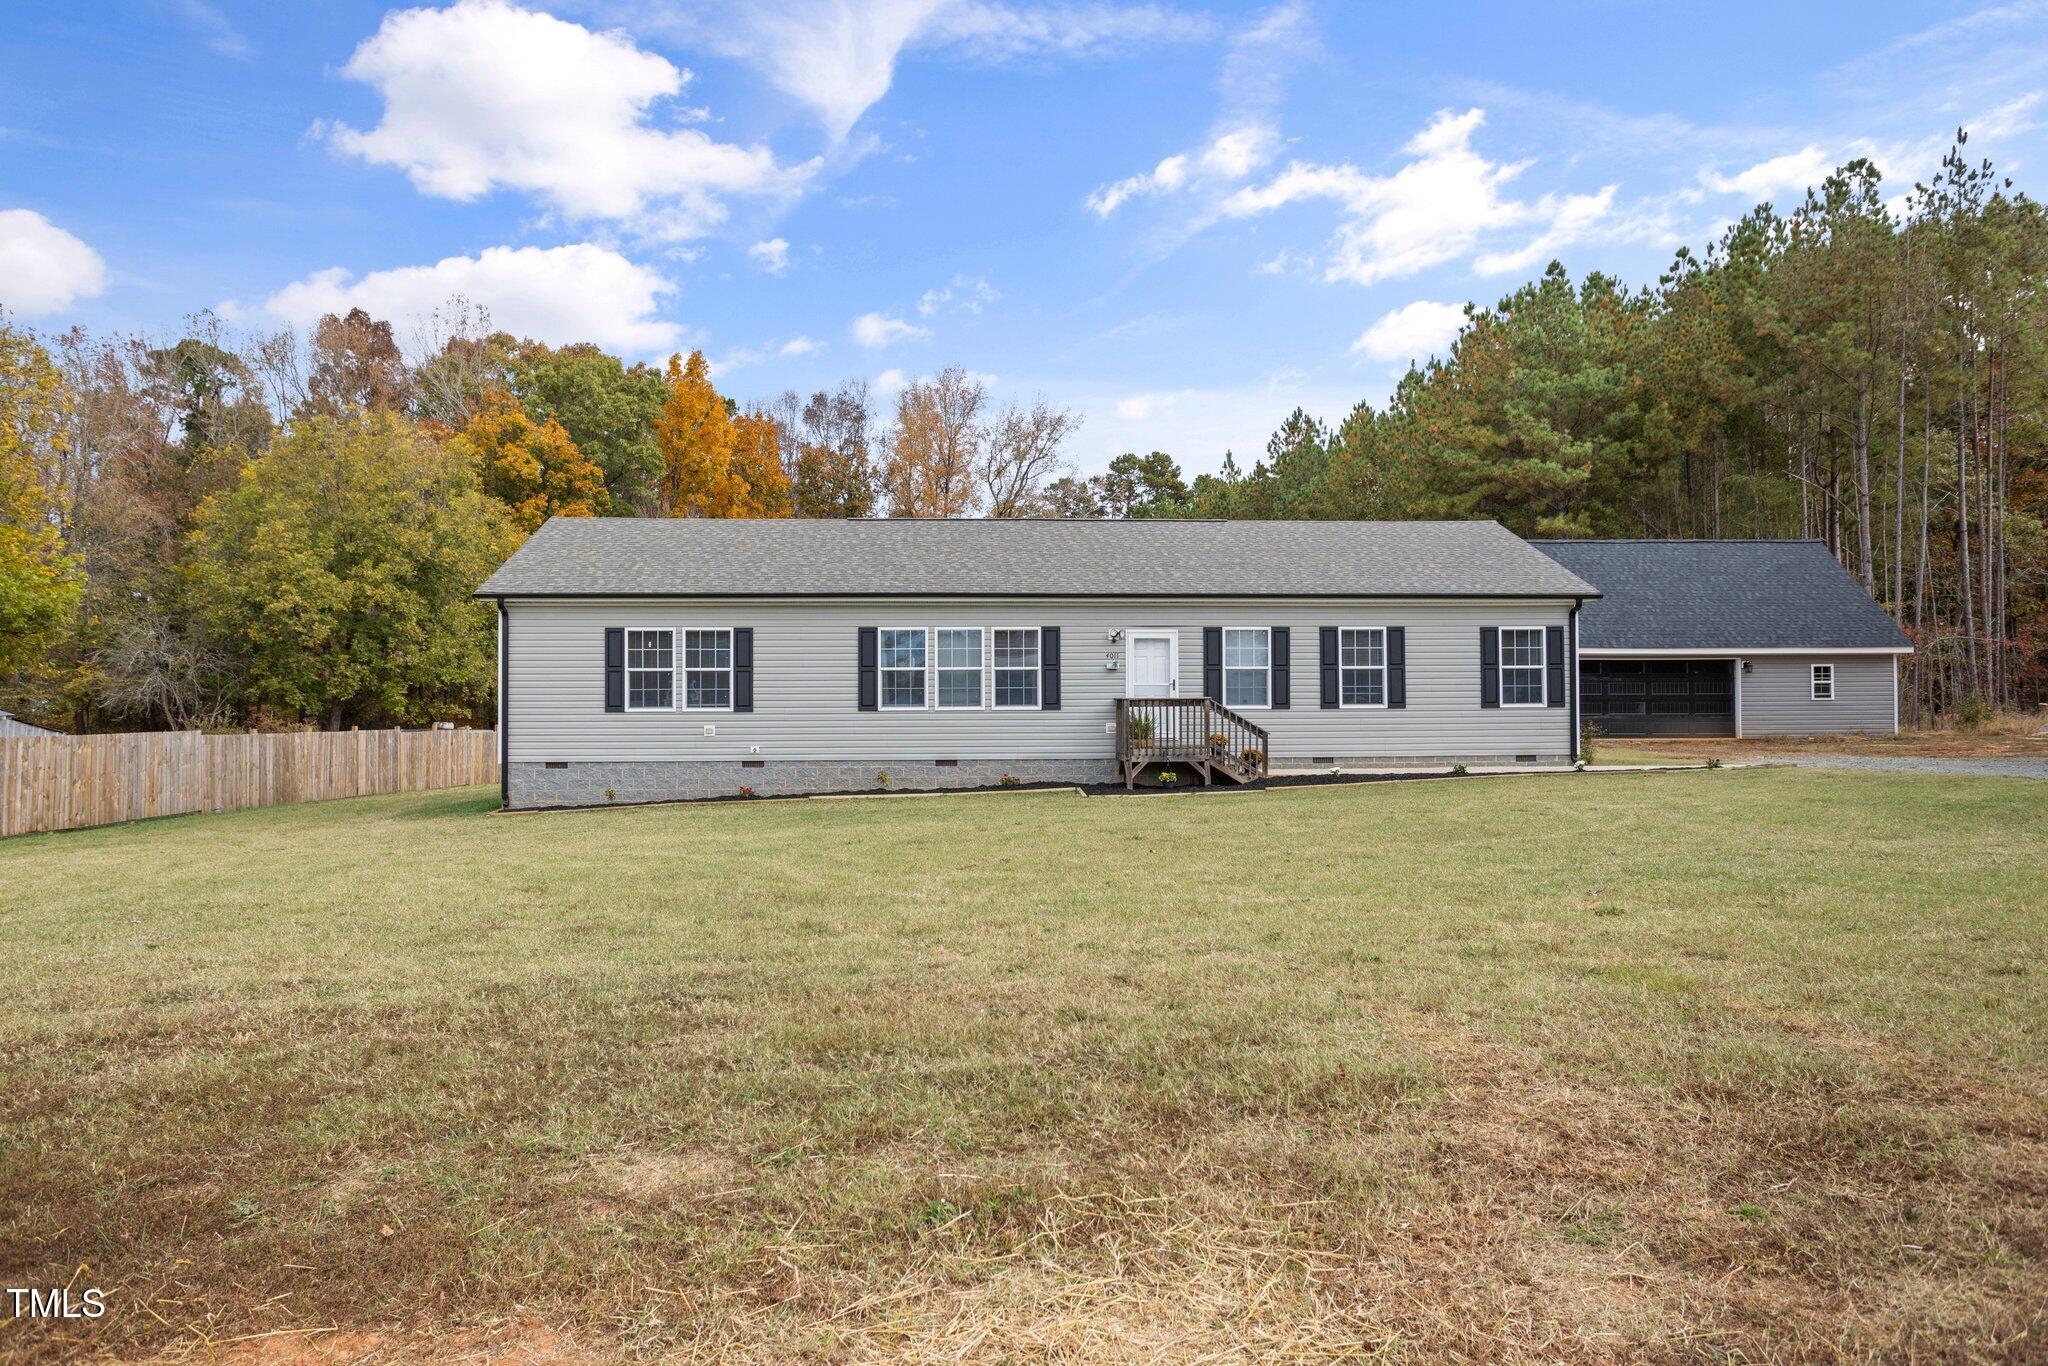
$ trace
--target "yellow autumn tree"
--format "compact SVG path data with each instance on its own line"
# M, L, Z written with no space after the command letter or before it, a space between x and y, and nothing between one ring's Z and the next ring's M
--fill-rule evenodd
M733 417L727 402L712 386L702 351L693 351L687 361L672 355L667 370L669 398L655 428L664 463L663 507L669 516L726 518L788 516L790 507L789 484L781 467L774 424L763 417Z
M52 477L52 465L62 446L70 399L49 356L31 336L0 321L0 672L37 666L77 605L84 583L78 559L67 551L56 523L64 505Z
M766 415L755 413L738 416L732 423L733 438L730 463L734 474L748 486L751 508L744 516L787 518L792 512L792 488L781 459L779 431L775 422Z
M536 423L509 393L495 388L486 393L472 419L452 438L452 444L469 458L477 469L483 490L508 506L515 526L529 534L552 516L596 516L610 508L602 469L579 450L564 428L551 419Z

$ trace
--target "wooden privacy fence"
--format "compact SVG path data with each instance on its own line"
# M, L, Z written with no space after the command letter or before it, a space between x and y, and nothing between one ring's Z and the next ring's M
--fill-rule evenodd
M497 737L493 730L379 731L208 734L180 732L0 739L0 836L92 826L174 814L226 811L347 797L498 782Z

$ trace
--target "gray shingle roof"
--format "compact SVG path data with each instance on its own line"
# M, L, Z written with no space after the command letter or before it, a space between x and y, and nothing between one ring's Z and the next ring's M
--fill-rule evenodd
M741 595L1208 596L1591 596L1595 589L1494 522L1061 521L1057 520L774 520L559 518L548 521L479 590L479 596Z
M1580 616L1581 646L1588 649L1811 648L1862 649L1904 648L1909 643L1884 611L1819 541L1536 541L1530 543L1601 589L1602 600L1587 604Z

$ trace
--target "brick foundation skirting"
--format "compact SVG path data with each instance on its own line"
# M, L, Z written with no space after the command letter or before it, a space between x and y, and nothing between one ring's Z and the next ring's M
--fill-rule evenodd
M962 760L944 767L929 760L865 761L768 760L759 767L744 767L741 761L665 761L571 762L559 768L536 762L513 762L507 769L509 806L516 809L596 806L737 797L745 787L758 797L887 790L921 791L996 787L1006 775L1022 783L1092 785L1119 781L1115 760ZM1506 767L1516 763L1510 754L1382 757L1337 756L1336 765L1345 768L1441 770L1462 762L1472 767ZM1276 758L1274 767L1300 771L1323 767L1299 756ZM1548 766L1570 763L1563 755L1538 755L1534 762Z
M943 768L929 760L877 761L770 760L758 768L743 767L740 761L573 762L553 770L541 763L515 762L508 769L509 805L514 808L603 805L734 797L745 787L761 797L857 791L966 789L997 786L1006 775L1025 783L1099 784L1116 777L1114 760L1037 760L985 761L964 759Z

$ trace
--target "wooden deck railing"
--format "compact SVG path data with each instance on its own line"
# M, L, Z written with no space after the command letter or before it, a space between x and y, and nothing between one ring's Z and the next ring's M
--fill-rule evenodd
M1129 698L1116 700L1116 745L1119 770L1129 788L1149 765L1185 764L1195 769L1206 783L1213 783L1219 776L1235 782L1248 782L1268 776L1268 733L1241 715L1208 698Z

